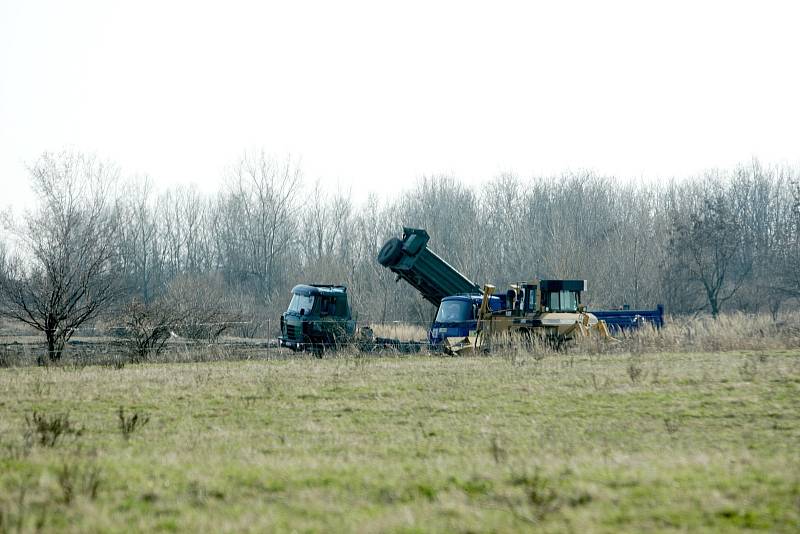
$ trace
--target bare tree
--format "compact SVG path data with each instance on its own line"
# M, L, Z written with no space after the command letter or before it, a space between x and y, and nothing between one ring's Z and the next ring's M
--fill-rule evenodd
M398 311L398 295L402 293L411 294L404 288L399 288L393 273L379 264L375 259L384 242L395 233L398 226L391 215L395 213L390 207L380 205L378 197L371 193L362 211L357 217L352 231L357 234L355 252L361 261L353 268L356 275L351 283L351 298L355 309L360 309L365 317L377 322L384 322L389 319L399 319L403 316L389 317L390 310Z
M160 238L152 200L152 182L147 176L130 184L126 192L125 199L120 208L121 216L119 243L121 269L127 277L128 290L138 295L143 305L147 305L156 295L160 284L159 274L162 267L164 254L161 249L164 240Z
M688 282L698 284L705 295L706 301L714 317L718 316L721 305L732 298L745 282L750 273L750 263L736 264L741 248L740 234L736 218L723 188L719 181L707 181L707 189L698 208L692 210L686 216L674 218L670 242L675 262L675 266Z
M477 278L486 259L480 255L480 243L475 234L477 228L482 222L478 209L478 200L475 192L450 175L421 176L414 188L404 195L396 209L401 215L402 226L425 228L431 236L430 248L445 253L449 262L471 278Z
M531 255L531 246L535 230L526 223L526 206L527 194L535 190L535 186L526 191L515 175L504 174L487 183L481 190L479 201L479 221L475 221L471 234L472 239L481 241L479 250L491 251L491 254L482 253L476 281L480 284L487 282L502 284L516 282L525 277L535 278L542 251Z
M332 194L322 188L320 182L316 181L306 204L307 212L313 215L304 221L302 232L304 240L306 261L311 264L317 264L326 259L332 259L337 245L341 245L346 233L352 210L352 205L349 192L338 191Z
M260 294L269 299L285 279L282 262L288 259L290 245L295 238L297 209L296 200L301 184L301 172L290 160L280 163L260 152L254 155L245 155L232 172L228 181L228 193L225 198L228 215L236 223L229 236L232 246L237 248L238 258L228 257L236 262L239 276L243 279L254 278Z
M39 201L38 209L25 215L24 225L17 230L22 249L6 261L7 275L0 280L0 292L3 302L2 311L5 316L22 322L44 333L47 343L47 360L52 362L60 359L65 344L80 325L95 317L111 303L117 293L118 285L113 263L118 226L111 193L118 176L117 167L79 153L63 152L59 154L44 153L30 170L33 189ZM44 358L39 357L39 364L45 363Z
M773 265L773 284L776 290L784 296L790 298L800 299L800 179L795 177L790 183L789 213L783 222L779 234L780 246L776 249L777 253L772 255Z

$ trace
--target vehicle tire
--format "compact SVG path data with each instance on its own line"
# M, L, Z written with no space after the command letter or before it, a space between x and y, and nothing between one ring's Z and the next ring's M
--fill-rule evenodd
M386 267L392 266L401 257L403 244L401 240L395 237L385 243L378 255L377 261L382 265Z

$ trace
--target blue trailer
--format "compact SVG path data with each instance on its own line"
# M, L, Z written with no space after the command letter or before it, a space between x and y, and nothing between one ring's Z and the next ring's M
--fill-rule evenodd
M657 328L661 328L664 323L664 310L663 305L659 304L655 309L636 309L632 310L626 307L619 310L586 310L605 322L611 331L619 331L635 329L647 324L652 325Z

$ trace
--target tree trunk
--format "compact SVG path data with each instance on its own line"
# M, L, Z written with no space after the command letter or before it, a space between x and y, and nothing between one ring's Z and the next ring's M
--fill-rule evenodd
M54 331L48 331L46 333L48 352L48 363L51 363L60 361L63 351L64 345L64 341L61 335Z
M709 303L711 308L712 317L715 319L719 316L719 304L716 293L709 291L708 294Z

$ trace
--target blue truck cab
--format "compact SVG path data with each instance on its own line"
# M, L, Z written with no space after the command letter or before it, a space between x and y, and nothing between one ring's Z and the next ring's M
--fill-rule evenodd
M442 299L435 318L428 332L428 341L432 347L440 346L446 337L466 337L470 331L474 331L477 326L477 315L483 298L483 294L466 294L446 297ZM489 308L493 311L500 311L503 307L503 299L497 295L489 298Z

